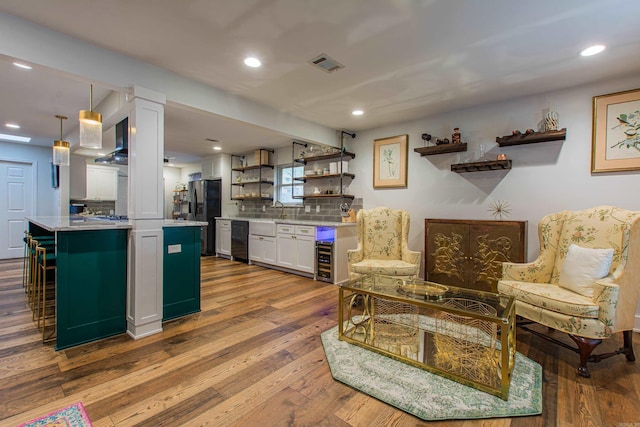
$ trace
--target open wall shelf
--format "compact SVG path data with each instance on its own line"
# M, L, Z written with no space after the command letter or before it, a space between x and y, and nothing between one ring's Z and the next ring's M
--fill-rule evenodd
M467 151L467 143L456 144L451 143L447 144L444 144L433 146L422 147L414 149L414 152L418 153L422 156L434 155L448 153L460 152Z
M512 165L512 161L509 159L505 160L482 161L468 163L454 164L451 165L451 171L457 173L474 172L496 170L506 170L511 169Z
M301 158L295 159L295 161L299 163L306 164L309 162L319 161L323 161L336 159L349 160L355 158L355 154L350 152L337 152L333 153Z
M297 177L293 178L295 181L306 182L309 180L313 180L331 178L340 178L341 176L351 178L351 179L355 178L355 174L349 173L344 173L342 174L310 175L302 177Z
M495 138L500 147L519 145L526 144L543 142L561 140L566 140L566 128L562 129L557 131L541 132L537 132L526 134L509 135Z
M240 167L236 167L231 169L233 171L240 172L244 172L253 170L257 170L262 168L266 168L273 169L275 165L266 164L262 164L260 165L256 165Z
M313 195L297 196L293 196L293 199L299 199L306 200L304 199L326 198L339 198L354 199L355 195L339 194L311 194Z

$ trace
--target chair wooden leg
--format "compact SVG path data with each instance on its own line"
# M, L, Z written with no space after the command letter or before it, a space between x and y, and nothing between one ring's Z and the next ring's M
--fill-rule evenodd
M576 336L569 334L570 338L575 342L578 347L580 356L580 364L578 368L578 373L581 377L590 378L590 373L587 367L587 362L592 352L602 341L601 339L594 339Z
M633 331L631 330L623 331L624 347L622 349L628 361L633 362L635 361L635 357L632 343Z

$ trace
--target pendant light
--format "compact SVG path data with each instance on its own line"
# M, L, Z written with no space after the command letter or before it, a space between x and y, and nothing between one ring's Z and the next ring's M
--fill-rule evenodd
M63 140L63 120L67 120L67 116L55 115L56 118L60 119L60 139L54 141L53 148L53 156L52 161L54 165L69 166L70 162L70 143Z
M92 109L93 99L93 86L91 83L90 96L90 110L81 110L79 113L80 130L79 139L79 145L85 148L98 149L102 149L102 115L93 111Z

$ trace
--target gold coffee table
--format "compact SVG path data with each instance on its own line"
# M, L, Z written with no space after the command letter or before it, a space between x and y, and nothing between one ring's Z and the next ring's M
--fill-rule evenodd
M502 398L507 399L515 355L515 305L512 297L418 280L404 280L389 276L367 275L341 285L339 291L339 339L357 345Z

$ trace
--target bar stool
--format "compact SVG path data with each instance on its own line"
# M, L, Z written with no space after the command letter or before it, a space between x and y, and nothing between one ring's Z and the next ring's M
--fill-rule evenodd
M55 281L56 257L52 247L38 245L36 249L37 270L36 281L36 295L35 299L36 303L37 321L38 328L40 328L42 323L42 338L44 343L55 339L55 327L47 336L47 320L53 319L53 323L48 326L55 326L55 305ZM52 272L53 278L50 277Z
M29 267L29 271L27 285L27 292L28 304L32 311L32 320L36 320L39 316L40 297L38 285L38 246L48 250L50 254L55 253L55 242L53 238L48 236L39 236L36 238L32 235L29 242L29 254L30 258L28 263Z
M31 240L31 235L26 229L24 233L23 241L25 245L24 247L23 262L23 287L26 293L28 293L28 284L30 280L31 268L31 263L30 265L31 258L30 254Z

